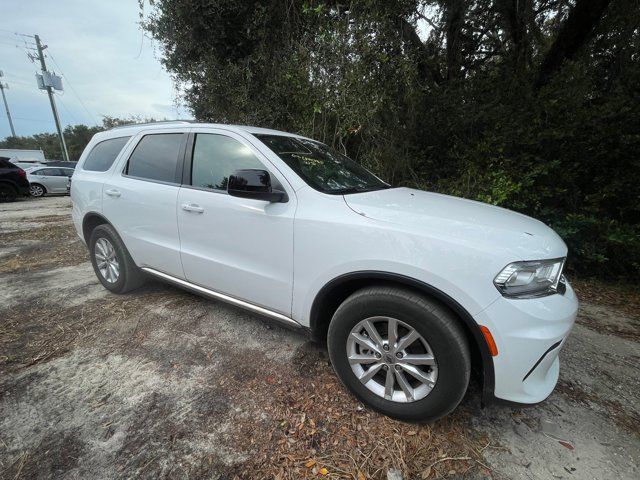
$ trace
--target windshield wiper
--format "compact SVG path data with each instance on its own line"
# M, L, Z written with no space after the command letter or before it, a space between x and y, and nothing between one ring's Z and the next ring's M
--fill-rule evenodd
M391 185L385 185L362 187L349 187L340 189L332 190L326 193L337 194L346 194L361 193L365 192L374 191L391 188Z

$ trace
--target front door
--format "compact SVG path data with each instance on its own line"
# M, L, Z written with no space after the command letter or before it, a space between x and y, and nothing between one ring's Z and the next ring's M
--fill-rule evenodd
M187 149L184 184L179 193L177 210L181 247L181 257L186 279L191 282L289 316L291 312L293 269L293 225L296 202L295 194L284 178L257 149L239 135L225 130L197 130L191 136ZM227 180L234 170L244 168L264 169L270 172L272 183L288 192L288 203L277 203L233 197L226 193Z

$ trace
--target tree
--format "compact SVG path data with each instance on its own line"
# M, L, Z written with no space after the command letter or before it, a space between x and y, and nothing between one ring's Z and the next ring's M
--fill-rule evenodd
M164 67L184 86L187 101L198 119L268 126L305 134L336 146L396 185L410 185L464 196L512 208L542 219L558 230L570 245L572 267L586 273L604 271L636 276L640 268L639 136L640 126L640 0L358 0L277 0L238 2L234 0L155 0L143 26L161 45Z

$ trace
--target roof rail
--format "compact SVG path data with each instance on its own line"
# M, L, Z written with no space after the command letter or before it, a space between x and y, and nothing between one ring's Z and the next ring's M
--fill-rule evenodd
M120 125L114 126L108 130L113 130L123 128L142 126L154 125L159 124L170 124L174 123L185 124L197 123L197 120L188 120L181 119L177 120L166 120L149 122L135 123L131 123Z

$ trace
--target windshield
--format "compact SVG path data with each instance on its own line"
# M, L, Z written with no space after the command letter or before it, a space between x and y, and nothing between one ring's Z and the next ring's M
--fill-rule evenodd
M344 155L321 143L305 139L279 135L255 134L264 144L276 154L308 184L315 189L328 194L347 194L389 188L390 186L363 167Z

